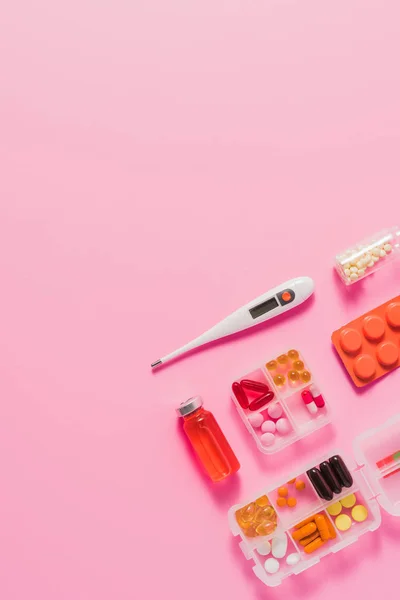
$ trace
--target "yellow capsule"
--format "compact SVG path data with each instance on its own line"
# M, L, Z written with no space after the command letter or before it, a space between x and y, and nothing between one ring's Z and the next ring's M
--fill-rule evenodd
M302 371L304 368L304 362L300 360L295 360L293 364L293 368L298 371Z
M254 502L252 502L238 510L236 513L237 521L239 516L242 522L247 523L253 521L254 518L256 513L256 506Z
M291 382L295 383L299 381L300 377L299 373L295 370L292 370L288 372L288 378Z
M277 360L278 364L283 366L288 364L289 360L287 355L285 354L283 354L279 356L278 355Z
M256 531L258 535L263 536L269 535L274 532L277 526L276 523L268 522L264 523L257 526Z
M259 523L261 523L269 521L276 522L277 518L277 516L275 510L271 505L264 507L257 510L254 520L254 522Z
M269 506L270 504L268 497L265 495L264 495L260 497L255 501L257 506L262 507Z
M273 379L274 383L278 386L282 386L285 385L285 376L281 374L277 374L279 375L275 375Z
M311 374L310 372L305 370L300 375L303 382L308 383L311 379Z
M299 358L299 352L297 350L293 349L292 349L288 351L288 357L293 361Z
M266 365L266 366L269 371L273 371L276 370L277 366L278 366L276 361L274 360L270 360Z
M261 534L258 533L253 525L251 525L248 529L244 530L244 532L247 537L256 537Z

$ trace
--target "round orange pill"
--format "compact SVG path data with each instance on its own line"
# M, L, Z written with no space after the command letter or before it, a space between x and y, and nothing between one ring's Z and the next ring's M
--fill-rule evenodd
M383 336L385 332L385 324L383 320L379 317L374 315L370 315L365 318L363 322L363 332L366 338L372 341L376 341L380 340Z
M389 324L393 327L400 327L400 303L396 302L394 302L389 304L386 310L386 319Z
M304 481L300 480L297 480L295 484L295 487L297 491L301 491L304 490L306 486Z
M278 488L278 496L283 497L287 497L288 495L288 488L285 486L281 486L283 487Z
M297 499L293 497L289 497L287 500L287 505L291 508L295 507L297 504Z
M288 484L294 484L296 482L296 478L290 480L289 479Z
M358 356L354 362L354 371L357 377L362 380L368 380L372 378L375 374L376 370L376 361L369 355L363 354Z
M399 355L399 348L394 342L388 341L386 342L382 342L378 347L376 351L377 357L380 364L386 367L390 367L394 365L398 361Z
M346 328L341 331L340 336L340 345L344 352L348 354L354 354L358 352L361 348L362 344L362 339L360 334L356 329Z
M286 506L287 502L286 498L282 497L278 497L277 499L277 503L278 507L282 507Z

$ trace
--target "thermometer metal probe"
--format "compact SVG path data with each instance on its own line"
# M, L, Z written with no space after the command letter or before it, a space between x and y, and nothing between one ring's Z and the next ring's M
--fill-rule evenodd
M314 290L314 281L309 277L299 277L290 280L277 287L270 290L237 310L204 333L187 344L152 363L150 367L155 368L193 349L213 341L246 329L280 315L301 304L311 296Z

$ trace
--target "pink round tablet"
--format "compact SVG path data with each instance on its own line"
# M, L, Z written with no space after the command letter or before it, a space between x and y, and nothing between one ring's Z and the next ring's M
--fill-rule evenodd
M279 419L282 415L283 414L283 410L280 404L276 403L268 408L268 414L270 418L275 419Z
M254 413L256 414L252 414L248 415L248 420L252 426L256 428L261 426L264 420L263 416L259 413Z
M291 429L291 426L287 418L280 418L276 423L276 431L282 435L285 435L289 433Z
M270 420L265 420L261 427L262 432L267 433L267 432L274 433L275 433L276 429L276 426L274 421Z
M274 434L270 432L267 432L262 434L260 439L261 439L262 444L266 446L270 446L274 444L275 440L275 436Z

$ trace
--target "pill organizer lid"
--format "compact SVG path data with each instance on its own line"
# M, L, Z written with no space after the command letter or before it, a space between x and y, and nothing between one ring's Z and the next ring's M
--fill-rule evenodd
M400 459L398 462L388 466L385 474L393 474L385 478L377 465L378 462L399 452L400 450L400 413L391 418L385 423L379 427L368 430L356 438L354 442L354 450L356 461L359 467L363 467L362 471L372 491L380 505L390 514L396 516L400 516ZM399 468L399 472L395 471Z

